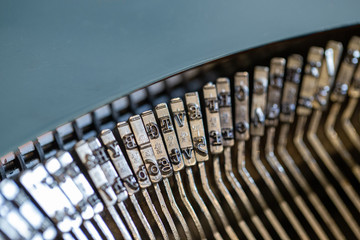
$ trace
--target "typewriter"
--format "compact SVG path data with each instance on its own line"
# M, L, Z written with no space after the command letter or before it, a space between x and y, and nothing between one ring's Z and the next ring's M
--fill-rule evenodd
M359 116L360 80L360 25L354 25L272 43L207 62L128 93L68 122L63 123L0 157L0 239L225 239L360 239L360 120Z

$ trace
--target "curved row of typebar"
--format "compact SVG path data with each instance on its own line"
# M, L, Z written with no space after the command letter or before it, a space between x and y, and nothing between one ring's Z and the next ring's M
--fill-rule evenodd
M293 54L286 59L273 57L269 67L254 67L253 90L249 90L249 75L245 72L240 72L235 75L232 88L228 78L218 78L216 84L208 83L203 88L201 105L197 91L185 94L184 101L180 98L173 98L168 105L164 103L157 105L154 110L130 117L128 121L118 123L114 133L110 130L101 131L100 137L78 142L73 153L59 151L55 156L29 170L23 172L16 181L5 179L0 184L0 239L53 239L58 237L65 239L171 239L240 239L285 239L302 238L337 239L360 238L360 202L359 193L360 171L358 158L348 149L350 144L358 157L360 150L360 136L352 120L360 95L360 38L352 37L342 62L342 43L330 40L325 48L311 47L303 68L303 57ZM345 174L316 135L323 114L325 118L324 130L333 151L338 153L350 172ZM279 206L275 211L247 169L247 160L251 163ZM299 156L321 187L324 197L319 195L294 161ZM346 146L335 128L336 119L341 120L341 127L348 139ZM103 218L108 214L119 231L112 231ZM276 182L281 182L291 197L291 205ZM292 142L297 150L287 151L288 142ZM245 148L245 144L251 144L249 158ZM345 109L339 116L340 108L346 104ZM295 129L293 136L289 138L291 128ZM340 187L332 186L333 178ZM259 141L265 137L264 145ZM309 144L304 143L305 135ZM324 201L331 202L325 206Z

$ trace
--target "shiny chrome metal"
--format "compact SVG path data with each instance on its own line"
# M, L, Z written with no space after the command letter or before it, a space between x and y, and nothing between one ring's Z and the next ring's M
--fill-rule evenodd
M1 217L0 220L0 231L1 235L0 236L7 240L17 239L22 240L24 239L16 230L6 219L7 218Z
M298 55L291 55L288 59L286 80L284 84L284 90L282 98L282 107L280 115L281 124L280 128L279 139L277 146L277 152L280 158L290 173L306 194L307 197L328 227L328 228L337 239L345 239L344 235L343 235L333 219L318 197L312 190L309 183L306 180L286 149L288 138L290 124L293 123L296 107L297 94L300 81L301 70L303 63L302 57Z
M189 120L190 128L191 135L193 143L197 162L201 162L206 161L209 159L208 153L208 149L205 134L202 118L202 113L201 113L199 97L197 92L185 93L186 108Z
M155 155L145 129L144 125L140 116L138 115L134 115L129 118L129 123L134 133L134 136L141 154L143 160L148 171L161 207L162 211L164 214L168 223L169 223L171 230L175 239L180 239L179 233L166 205L162 194L159 185L159 183L162 179L161 171L159 170L159 166L156 160Z
M130 168L124 155L121 150L119 145L115 138L115 137L111 130L106 129L101 132L100 137L108 152L109 156L126 188L130 199L133 205L140 220L146 231L149 238L153 240L156 239L150 225L139 204L136 198L136 194L139 190L139 185Z
M84 165L89 173L90 177L101 196L111 216L125 239L132 239L132 238L126 227L121 219L114 206L117 202L117 198L116 194L110 185L103 171L98 163L98 161L93 154L89 146L86 142L82 140L75 145L75 150L79 157L81 161Z
M346 179L346 178L338 168L336 164L332 159L318 138L316 134L324 108L321 108L314 105L315 109L310 121L309 129L307 135L309 141L314 147L314 149L322 161L342 187L358 210L360 210L360 203L359 196ZM347 91L342 91L333 92L332 97L335 101L332 105L325 124L325 133L334 147L340 154L352 170L355 176L360 180L360 169L359 167L344 146L334 129L335 121L341 105L340 105L344 98L339 95L345 95ZM335 77L335 71L329 71L329 66L333 66L330 68L336 70L339 64L342 51L342 44L334 41L330 41L327 46L327 53L330 49L333 53L330 61L328 56L325 58L321 74L319 84L319 88L318 92L325 88L331 88L333 82ZM351 73L345 71L350 71L349 66L348 59L340 66L339 75L335 85L347 88L349 82L355 69L354 65ZM360 48L360 38L353 38L350 42L348 52L359 52ZM323 106L326 106L328 102L328 95L327 91L322 93L323 98ZM352 58L351 62L357 61L359 56L348 56L348 58Z
M56 157L66 173L66 174L70 176L76 185L83 195L84 199L90 204L93 209L94 213L94 219L97 224L108 240L114 240L114 237L102 218L99 214L104 211L104 206L100 199L94 191L94 190L79 168L73 160L72 156L68 152L62 151L57 151Z
M336 229L335 223L321 203L317 196L312 191L309 185L306 181L306 179L301 173L294 161L291 157L287 151L286 147L287 143L287 138L289 131L290 123L293 123L295 114L298 88L299 87L301 70L303 63L302 57L298 55L292 55L288 58L287 69L287 73L286 80L284 84L284 90L282 98L282 107L280 115L280 119L282 123L280 128L279 141L277 147L278 152L280 157L289 171L293 176L297 182L303 189L307 194L309 199L313 204L329 227L333 225ZM344 238L339 231L334 235L338 238Z
M253 193L264 212L265 215L281 239L289 239L289 237L272 211L268 206L265 200L256 184L254 180L251 176L246 167L245 154L245 141L249 139L250 136L249 131L249 127L245 127L239 128L238 125L246 126L250 125L248 117L249 113L249 92L245 90L248 89L248 73L240 73L236 75L235 86L235 91L240 91L240 89L246 89L241 92L235 92L236 106L236 125L237 134L236 136L238 141L237 146L237 161L238 171L240 175L252 193ZM267 89L268 88L263 89L265 85L267 87L267 73L266 76L266 81L261 80L255 83L254 87L256 87L257 93L261 95L264 94ZM261 101L257 100L257 102L252 106L254 111L255 111ZM265 109L265 103L263 100L263 106ZM242 191L237 194L242 194Z
M303 78L303 82L301 88L297 111L298 119L296 126L294 138L294 143L300 154L315 176L323 186L325 190L338 209L341 214L355 234L358 235L359 231L358 227L351 214L335 190L333 186L329 183L321 169L303 141L305 123L312 110L314 97L319 76L312 73L319 70L309 71L310 68L320 68L322 59L323 50L319 48L311 47L308 58L307 70ZM309 141L311 141L316 144L314 150L319 152L316 154L323 154L323 149L320 142L314 133L314 130L309 129L308 134ZM310 128L315 126L314 124L314 120L318 119L321 112L316 111L312 120L313 123L310 124Z
M249 139L249 124L250 126L249 119L249 79L248 72L239 72L235 74L234 86L235 92L234 91L235 107L235 123L236 139L239 141L245 141Z
M359 229L357 225L355 220L338 194L335 190L333 186L330 184L322 171L320 167L315 160L306 146L303 141L304 129L307 118L306 116L299 116L295 131L294 140L295 147L297 148L302 157L305 162L309 167L312 172L322 185L326 192L337 208L349 226L356 235L360 234L359 233Z
M345 237L339 228L331 215L317 195L314 192L311 188L311 184L309 184L305 177L297 166L287 150L286 147L288 140L290 124L285 122L281 124L279 138L277 148L278 153L280 157L284 164L296 181L301 187L305 193L306 193L307 197L321 217L326 224L329 229L336 239L345 239Z
M224 197L233 211L235 210L240 220L237 219L239 226L242 224L242 218L230 194L226 188L221 178L221 174L219 164L219 156L223 151L221 128L220 123L219 108L219 104L217 96L216 86L212 83L208 83L203 86L203 92L205 104L205 109L207 124L207 129L209 137L210 152L213 156L214 171L215 181L217 186ZM228 220L221 206L211 188L208 182L205 168L205 164L201 163L197 165L199 165L201 179L203 188L208 197L215 208L226 230L229 237L233 239L237 239L236 235L234 231L230 225Z
M43 214L29 198L25 191L21 188L12 180L5 179L0 182L0 195L2 195L5 200L10 202L18 209L19 213L32 227L35 230L40 234L42 239L53 239L57 236L57 231L55 227L51 221ZM7 228L7 224L1 223L2 227ZM16 237L11 237L11 239L16 239ZM4 203L0 203L1 206ZM9 231L11 232L11 228ZM7 231L7 229L4 230Z
M117 124L117 129L124 144L127 154L140 186L142 194L144 197L152 215L164 239L169 239L166 229L153 203L147 190L151 185L150 177L149 176L139 151L137 147L137 143L134 135L127 122L121 122ZM158 172L154 171L155 172L150 174L157 174L159 171L157 167Z
M230 147L234 145L234 139L231 108L231 99L230 86L229 79L225 78L218 78L216 84L213 89L208 89L213 94L217 94L219 103L219 111L211 113L211 117L209 112L206 112L206 114L209 118L213 117L215 121L219 122L222 128L215 131L221 132L222 137L222 143L224 147L224 151L230 152ZM219 190L224 197L231 209L237 221L240 228L248 239L256 239L247 224L244 220L237 206L229 191L223 181L221 171L219 154L214 154L213 158L213 162L215 181ZM224 160L227 161L231 160L231 156L223 154L226 157L230 157L230 159Z
M177 136L181 150L184 161L185 167L187 169L191 169L186 171L189 179L192 179L192 174L191 167L196 165L196 159L192 141L187 118L183 101L179 98L174 98L170 100L170 105ZM201 239L206 239L205 233L200 221L189 200L186 195L185 191L181 177L180 172L175 172L175 177L177 182L180 195L198 230ZM203 202L200 196L195 185L191 188L194 190L190 194L195 196L194 197L202 210L209 223L212 230L216 227L209 212L208 211L205 205L200 205L204 203ZM215 233L218 231L216 229ZM207 217L210 216L210 218Z
M244 141L249 138L249 105L248 101L249 97L248 80L248 72L238 72L235 76L234 86L235 92L235 122L236 138L239 143ZM231 148L226 146L224 150L225 164L225 174L232 187L235 191L238 196L244 204L250 216L252 221L261 235L265 239L272 239L272 238L263 224L255 212L253 207L250 202L245 192L237 179L234 174L233 169L231 153ZM231 110L228 117L232 119ZM220 113L222 110L220 107Z
M261 67L257 66L259 67L255 67L254 74L254 87L252 99L251 122L251 126L250 130L252 147L251 154L251 159L256 169L271 191L273 195L278 202L282 210L287 217L289 221L300 236L305 239L309 239L307 235L290 208L281 195L270 175L265 168L261 161L260 156L260 137L264 136L265 126L265 120L267 96L268 82L268 77L269 69L266 67Z
M49 174L53 177L54 181L60 188L70 201L75 208L79 211L84 221L84 225L87 230L91 235L91 237L97 240L101 239L101 237L93 225L90 220L94 217L94 213L93 209L90 205L83 197L82 193L74 182L69 175L66 175L65 169L61 165L58 159L52 157L44 162L44 165Z
M0 204L1 208L0 215L0 219L4 219L5 225L1 220L0 222L1 224L0 229L6 232L7 231L7 235L17 238L22 239L43 239L41 234L25 219L19 211L14 203L6 200L0 193ZM8 227L10 229L4 229Z
M168 119L169 115L167 114L166 118L167 122L163 119L166 124L162 125L166 127L165 131L167 135L167 139L169 140L169 144L168 148L170 148L169 156L168 156L163 140L161 136L161 131L158 125L153 112L150 110L142 113L141 116L151 145L161 173L163 178L167 178L173 175L173 173L175 170L181 170L183 166L182 161L178 146L174 146L175 144L176 136L174 136L171 120Z
M201 113L199 97L197 92L185 93L186 108L189 119L190 130L195 152L196 159L198 164L208 160L209 159L207 146L202 118L202 113ZM192 170L189 166L186 171L190 185L191 192L206 218L209 224L215 239L222 239L222 238L209 211L200 195L196 186ZM200 181L202 182L203 177ZM206 176L205 178L207 183Z
M89 146L94 155L97 159L99 164L105 175L108 181L115 193L117 197L117 205L129 228L134 239L142 239L135 224L127 210L123 202L128 198L128 193L123 183L115 169L106 153L105 149L97 138L93 137L87 140Z
M155 116L152 111L147 111L142 113L141 116L143 121L151 144L162 174L166 192L169 199L170 204L184 231L187 239L192 239L191 235L190 230L186 222L180 209L177 204L168 179L173 173L173 166L175 162L176 168L175 166L174 171L178 171L181 170L181 165L183 166L181 155L172 123L170 113L166 107L158 109L159 104L155 109L158 117L158 119L163 119L163 123L159 120L161 123L161 131L163 134L171 160L170 162L165 148L163 140L161 137L160 130L156 122Z
M228 220L225 215L208 182L205 167L205 163L201 161L198 165L200 170L200 174L202 187L205 193L219 216L224 228L228 235L232 239L237 239L235 232L229 224ZM208 121L212 123L209 126L209 131L212 135L211 136L210 143L211 147L210 148L212 152L221 153L223 150L221 143L220 122L216 119L212 119ZM206 111L217 112L218 110L218 105L216 93L216 89L214 87L215 93L213 96L209 96L205 95L206 106ZM192 100L196 100L190 103L198 105L199 116L201 116L202 116L200 108L200 104L198 98ZM198 126L200 131L205 132L203 125L202 120L200 117L197 119L202 121ZM189 107L190 102L188 102L188 98L186 98L187 104ZM206 94L206 87L203 88L205 94ZM191 120L191 116L189 115L189 116ZM193 127L193 125L189 124ZM202 130L200 129L202 126Z
M267 131L266 138L265 153L266 159L285 187L292 197L298 208L304 216L308 221L313 229L320 239L329 239L326 235L321 226L306 204L303 199L299 194L284 170L283 166L281 165L276 156L274 150L274 145L275 129L278 125L278 118L280 114L281 91L283 86L283 81L285 69L285 59L281 58L272 58L270 65L270 80L268 92L268 100L267 104L266 121ZM275 191L279 193L279 191L275 189Z
M179 98L173 98L170 102L170 106L173 117L173 120L178 139L183 158L185 166L188 167L196 165L196 159L193 146L190 132L189 127L188 120L183 101Z
M319 238L320 239L328 239L326 234L317 220L301 196L297 191L295 187L292 183L290 179L287 175L283 167L277 159L274 150L274 146L275 128L270 126L267 130L267 138L265 150L266 154L266 158L269 163L275 172L278 176L282 183L290 194L298 208L310 224L310 225Z
M312 116L311 121L310 119L309 129L307 133L307 136L310 142L312 143L317 154L328 169L343 189L347 195L359 212L360 210L360 199L358 193L349 182L337 166L319 140L316 135L316 130L318 129L320 122L322 113L319 111L315 111ZM359 173L359 168L356 168L356 164L352 169L355 176ZM328 122L325 123L325 128L330 127ZM332 105L332 110L336 110L336 106Z
M303 159L309 167L315 176L323 186L323 187L330 198L338 209L340 213L344 218L347 223L357 236L359 229L356 223L351 214L342 200L334 188L328 181L325 176L320 167L312 156L305 144L304 145L303 139L304 131L303 131L307 118L306 116L299 116L295 131L294 140L295 147L297 148Z
M260 157L260 136L252 136L252 150L251 155L252 161L255 167L260 174L260 175L272 192L279 205L283 212L287 217L289 221L292 225L301 239L310 239L308 235L301 224L296 216L293 211L288 204L284 199L277 187L270 174L262 163Z
M68 199L54 181L52 177L48 173L43 165L37 165L31 170L27 170L22 173L19 180L21 184L35 200L56 225L59 230L63 233L68 233L72 232L77 238L82 239L86 239L85 235L80 228L82 221L81 217ZM44 196L48 196L45 199Z

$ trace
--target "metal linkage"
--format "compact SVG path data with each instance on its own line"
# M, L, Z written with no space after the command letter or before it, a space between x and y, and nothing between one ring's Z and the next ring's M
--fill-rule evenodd
M173 116L173 120L176 131L177 137L181 151L185 166L189 179L192 178L192 172L191 168L196 165L196 159L188 123L187 116L184 105L183 101L179 98L173 98L170 102L171 111ZM175 176L178 186L181 198L193 220L198 231L201 239L207 239L202 225L197 215L192 206L192 204L186 195L185 190L181 176L179 171L175 171ZM206 210L201 210L205 213L207 209L205 205L200 205L204 203L203 202L197 190L196 185L192 186L193 191L189 194L193 195L200 207L200 208ZM212 222L212 218L208 219L206 214L205 214L208 222Z
M237 148L237 157L238 171L243 180L256 198L257 201L260 205L266 217L280 238L285 239L290 239L283 227L272 211L268 206L255 181L246 168L245 153L245 141L249 139L249 126L250 124L248 114L249 116L248 95L248 75L243 73L239 79L239 89L235 89L235 96L239 101L236 106L236 126L238 143ZM253 110L251 114L252 124L252 128L256 127L255 131L258 131L259 123L265 121L265 117L263 113L265 109L265 104L266 98L262 97L266 92L267 86L267 71L265 75L266 82L256 76L254 84L254 92L259 95L262 99L255 99L253 94ZM262 103L263 109L257 107Z
M281 104L280 122L281 122L279 138L277 145L277 152L285 167L306 194L309 200L331 232L337 239L346 239L336 224L334 220L317 195L313 191L310 186L311 186L306 179L306 177L302 175L300 170L286 149L288 139L290 124L294 122L297 96L300 80L301 70L303 63L302 57L298 55L292 55L288 58L287 65L286 76Z
M19 181L31 196L40 206L56 225L59 230L65 237L74 234L79 239L88 239L84 233L80 228L82 221L82 217L59 187L53 178L48 173L43 165L39 164L31 170L24 171L20 176Z
M192 239L189 227L185 220L181 211L177 204L170 184L169 177L173 175L173 171L177 172L184 168L184 165L180 150L174 130L173 123L172 125L171 117L166 104L160 104L155 107L156 114L160 124L160 128L159 127L152 111L146 111L141 114L147 133L162 174L166 192L168 196L171 206L185 233L187 239ZM160 129L161 129L168 152L166 151L164 143L161 137Z
M57 230L53 224L35 205L29 198L25 191L18 186L14 181L6 179L0 183L0 195L1 217L0 231L10 239L55 239L57 235Z
M228 204L236 219L240 228L243 232L246 237L250 239L255 239L251 231L241 215L239 210L235 202L224 183L222 178L220 164L220 156L223 152L223 141L227 144L234 143L233 137L233 132L230 126L225 126L222 129L220 125L219 105L224 107L224 101L228 100L227 96L230 96L230 92L228 90L226 97L223 91L222 96L226 99L220 100L220 105L219 103L217 90L215 85L211 83L207 83L203 88L204 98L206 104L205 108L207 123L207 128L209 136L210 147L210 151L213 155L212 156L214 171L215 182L218 188ZM229 224L224 212L223 212L221 207L219 204L219 208L221 210L217 210L219 215L222 219L223 224ZM218 79L218 82L222 80L228 80L226 79ZM226 134L223 137L222 133Z
M345 220L357 237L359 233L359 229L354 219L346 206L334 188L330 183L305 144L303 140L304 132L304 128L308 117L311 113L314 98L321 67L324 50L318 47L312 47L309 52L308 57L308 62L305 68L305 74L303 78L303 82L301 88L297 111L298 119L296 126L294 138L293 140L296 148L299 152L302 158L309 167L311 171L321 184ZM317 151L319 148L315 148Z
M166 219L170 226L173 235L175 239L180 239L178 231L166 205L164 198L160 189L159 183L162 179L162 175L149 139L146 132L144 125L140 116L136 115L129 118L129 123L133 131L136 142L147 170L150 176L150 179L152 182L163 213L164 213Z
M140 186L133 174L131 170L123 153L122 152L118 142L116 140L114 135L111 130L106 129L101 132L100 137L107 150L109 156L119 175L124 184L124 185L127 190L130 199L132 203L141 222L144 227L148 237L152 240L155 240L155 236L150 225L139 204L136 195L137 192L139 192Z
M104 173L99 164L98 160L93 154L88 144L83 140L82 140L75 145L75 150L84 166L85 166L91 179L100 195L113 219L121 233L124 239L132 239L132 238L121 218L117 212L114 205L116 204L117 200L117 196L112 187L109 183Z
M132 234L133 238L138 240L141 239L139 232L124 204L124 202L128 197L128 192L119 176L111 162L109 157L108 157L105 149L97 138L93 137L87 140L87 142L98 163L103 171L105 175L107 180L111 186L115 193L117 197L117 206L119 207L120 211L126 222Z
M202 113L201 113L199 97L197 92L185 93L186 108L189 120L190 129L195 155L198 165L201 170L201 183L206 186L208 184L206 176L206 172L204 173L205 168L204 163L209 159L204 127L202 119ZM196 187L193 173L191 167L187 167L186 170L190 187L192 194L200 207L208 222L212 231L214 239L222 239L222 238L209 211L199 193Z
M299 194L286 173L283 167L278 160L275 154L274 149L274 140L276 128L278 125L278 118L280 114L280 109L281 93L283 86L283 81L285 69L285 59L281 58L272 58L270 65L270 78L268 92L267 110L266 115L266 120L265 124L267 128L266 145L265 147L266 159L280 180L292 197L296 205L320 239L328 239L327 235L323 230L320 224L310 210L303 199Z
M104 205L84 175L80 170L78 166L73 159L69 152L60 151L55 155L61 165L63 169L63 174L70 176L73 181L78 189L80 190L84 200L90 205L93 210L94 214L93 218L100 229L105 236L107 240L113 240L115 239L108 227L102 218L100 214L104 212Z
M350 40L348 51L349 55L346 56L339 70L339 74L335 84L334 92L331 94L331 98L334 102L331 107L325 123L325 133L334 147L340 154L344 160L348 164L356 178L360 181L360 167L351 156L350 154L343 145L334 128L335 121L338 114L341 103L345 98L349 83L355 70L355 66L348 65L350 61L357 62L360 54L360 38L355 37ZM319 127L323 109L314 104L315 109L311 119L307 136L311 144L316 144L314 149L320 158L343 189L357 209L360 212L360 202L358 193L355 190L348 182L345 175L339 169L334 161L318 139L316 135L316 131ZM319 92L324 88L322 85L326 87L334 81L336 70L339 64L342 51L342 44L334 41L329 41L326 52L325 51L326 58L325 59L327 68L322 71L319 84ZM327 86L326 83L322 84L322 79L329 79ZM323 105L327 106L328 95ZM345 71L349 68L353 70L350 73ZM358 52L352 55L350 55L354 52ZM340 87L343 91L339 91Z
M360 65L358 65L357 69L354 74L352 82L349 89L348 94L349 97L347 105L341 117L341 120L342 126L345 132L353 146L357 149L358 152L360 152L360 137L350 119L354 114L355 109L358 104L360 96Z
M353 37L349 43L346 55L340 67L336 81L334 90L331 95L331 100L332 102L328 116L325 123L325 133L330 142L348 166L352 171L358 182L360 182L360 166L351 155L338 135L334 127L342 104L345 100L355 69L360 57L360 37ZM337 179L344 177L336 167L337 165L331 164L332 167L328 168ZM328 155L323 154L322 158L324 162L333 162ZM328 69L328 74L333 80L335 71L332 68ZM321 114L317 110L314 114L312 119L316 123L315 117L321 118ZM360 201L356 203L354 203L360 212ZM344 190L349 191L348 194L353 194L347 186ZM337 59L337 67L340 60L340 55ZM355 194L354 197L359 198Z
M151 199L147 189L152 185L150 177L154 180L155 178L157 182L161 179L161 175L157 163L155 166L154 162L157 161L153 158L151 162L149 161L146 162L150 171L148 172L137 145L134 134L131 129L129 124L126 122L121 122L117 124L117 129L124 144L126 151L128 157L132 166L134 172L140 186L142 194L144 198L156 224L160 231L163 238L165 239L169 239L169 237L165 227Z
M97 240L101 239L101 237L93 225L90 220L94 217L94 213L93 209L87 201L83 197L83 195L69 175L66 174L59 161L59 160L53 157L45 161L44 165L46 169L54 180L54 184L57 184L58 186L63 192L73 205L78 211L81 215L84 222L83 223L85 227L90 234L93 239Z
M266 169L261 160L260 155L260 138L264 135L265 127L265 114L268 83L268 68L264 67L256 67L254 75L254 86L252 107L251 116L251 124L250 133L252 137L252 143L251 158L254 165L259 174L271 191L273 195L279 204L281 209L288 219L296 231L300 238L305 239L309 239L309 237L297 218L288 204L284 199L272 178L270 174ZM274 108L273 101L276 96L276 93L274 93L275 96L268 97L273 98L270 102L269 112L268 116L275 117L278 110ZM274 122L273 119L269 119L268 123Z
M249 115L248 117L249 109L249 89L248 87L249 81L247 72L238 72L235 76L234 86L235 92L234 91L235 99L235 123L236 139L238 142L239 147L243 148L243 142L249 138ZM261 221L259 217L256 213L247 195L243 189L240 183L234 174L233 169L231 153L231 147L226 145L224 150L225 164L225 174L228 180L238 196L244 204L250 216L252 221L261 235L265 239L272 239L268 231ZM227 106L220 106L220 112L221 123L222 127L224 122L228 124L230 121L229 128L232 128L232 115L231 111L228 112L228 116L221 113ZM225 92L230 91L230 87L226 81L221 84L217 83L218 92ZM242 166L238 166L239 172ZM232 143L230 140L229 145ZM231 97L230 99L230 105L231 103ZM227 117L230 120L226 120Z

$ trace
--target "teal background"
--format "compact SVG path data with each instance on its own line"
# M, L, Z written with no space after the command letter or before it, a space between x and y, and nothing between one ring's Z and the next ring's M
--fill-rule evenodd
M310 33L360 23L360 1L341 0L295 1L291 0L223 1L210 0L184 1L158 1L82 0L0 0L0 156L43 133L134 90L157 80L208 61L240 51L275 41Z

